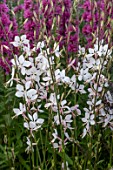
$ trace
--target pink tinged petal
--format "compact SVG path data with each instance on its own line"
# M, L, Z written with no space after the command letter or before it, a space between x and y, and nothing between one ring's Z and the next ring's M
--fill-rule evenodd
M19 58L19 63L22 64L23 64L25 60L22 54Z
M23 97L24 95L24 93L20 91L17 91L15 95L15 96L19 97Z
M29 125L26 121L24 124L25 129L26 128L29 129Z
M44 107L47 108L51 106L53 104L51 103L46 103Z
M66 115L65 120L67 122L72 122L71 117L73 116L71 115Z

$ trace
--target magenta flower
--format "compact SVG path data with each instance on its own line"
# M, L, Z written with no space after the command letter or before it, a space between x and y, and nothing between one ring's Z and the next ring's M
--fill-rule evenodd
M0 52L4 58L4 59L3 61L1 57L0 60L0 65L5 71L7 73L9 72L11 63L10 64L10 60L13 56L12 57L12 52L14 49L12 45L9 43L14 40L14 37L18 34L17 27L16 19L14 18L11 19L10 15L9 14L9 9L7 5L5 0L4 1L3 3L0 3L0 24L1 22L0 27ZM11 24L12 26L10 29Z

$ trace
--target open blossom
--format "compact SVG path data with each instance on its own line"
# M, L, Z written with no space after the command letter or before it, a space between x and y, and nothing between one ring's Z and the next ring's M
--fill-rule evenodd
M25 122L24 125L24 127L28 129L29 130L35 131L40 128L41 128L42 125L44 121L44 119L40 118L38 118L38 114L36 111L33 115L32 117L29 113L28 116L28 117L30 121L29 122Z
M19 47L23 47L23 45L28 45L29 44L29 40L27 38L26 40L26 35L22 35L21 37L17 36L15 36L14 40L15 41L10 43L14 45L12 46Z
M18 116L24 114L26 111L26 107L24 103L24 106L21 102L19 105L19 110L18 108L14 108L13 110L16 115L14 116Z
M35 144L37 143L32 143L32 140L31 142L30 137L26 137L27 139L27 143L26 141L27 147L25 151L28 153L30 152L34 152L34 150L33 146L37 145Z
M86 117L82 118L83 124L84 122L85 128L83 130L82 138L86 136L85 135L87 134L88 131L90 134L90 127L91 125L95 125L95 123L94 116L95 118L94 114L91 113L90 110L89 110L86 108L84 108L85 112L85 116Z
M24 75L25 75L26 71L26 67L30 67L31 63L31 62L24 59L26 58L22 55L20 55L18 59L16 55L15 59L12 59L11 61L13 64L13 66L17 67L21 70L21 74Z

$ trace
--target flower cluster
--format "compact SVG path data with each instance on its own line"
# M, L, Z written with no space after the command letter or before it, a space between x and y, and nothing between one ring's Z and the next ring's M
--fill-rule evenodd
M109 127L112 131L113 111L111 107L113 102L111 94L108 88L109 84L108 78L105 74L106 68L111 59L112 50L107 48L109 46L102 41L98 42L98 38L93 48L89 48L87 54L85 48L79 46L78 57L79 55L79 60L76 67L74 67L74 60L68 65L68 69L74 70L75 74L69 74L65 68L59 67L60 61L61 52L59 50L59 46L55 42L52 48L48 48L47 41L38 42L38 44L31 49L29 41L24 34L20 37L16 36L14 42L11 42L14 46L20 48L22 52L20 56L15 55L14 59L11 60L12 64L12 76L8 83L12 86L14 79L16 82L16 91L15 95L19 98L22 98L24 103L20 103L18 108L14 108L15 117L22 115L24 119L24 126L30 133L29 139L27 138L29 144L27 148L27 151L31 149L30 137L34 138L35 133L38 129L43 127L44 119L39 117L41 117L41 113L44 113L45 109L52 113L51 117L53 130L52 131L51 142L54 148L58 149L60 152L67 145L69 141L74 143L75 139L70 135L75 127L73 125L73 120L77 117L83 124L83 132L82 137L85 137L88 132L92 136L92 132L91 130L97 123L103 125L103 127ZM80 106L79 101L74 100L72 104L68 97L70 97L70 93L75 99L78 96L87 96L87 99L83 106ZM103 103L106 99L107 104ZM37 50L41 51L37 54ZM16 73L18 76L14 77ZM62 92L66 90L66 93Z
M0 44L0 52L2 56L2 58L0 58L0 66L4 69L6 73L9 73L10 71L11 64L10 60L12 56L12 51L14 50L10 43L10 42L14 40L14 37L18 34L17 27L16 19L14 17L11 19L9 14L9 10L8 6L7 6L5 1L2 3L0 3L0 41L1 39Z
M87 47L89 47L93 46L93 41L92 41L94 37L92 36L94 35L100 39L98 40L102 40L103 39L108 43L111 37L111 31L113 15L112 12L113 14L112 2L108 1L100 0L95 1L85 0L82 6L82 8L84 11L82 15L82 18L85 23L83 27L82 32L84 34L88 44L87 43ZM107 33L106 31L107 29Z
M61 59L59 58L61 54L59 50L59 46L55 43L52 49L46 48L46 41L39 42L32 50L30 47L29 41L26 37L26 35L22 35L21 37L16 36L14 42L10 43L19 48L24 52L19 56L15 55L14 59L11 60L12 64L12 76L8 83L12 86L14 80L17 82L15 95L20 98L23 98L24 102L19 104L19 108L14 108L15 117L22 115L24 119L24 127L28 129L33 138L34 134L33 132L38 130L42 125L45 119L39 118L40 113L45 111L41 109L42 105L42 99L45 103L44 108L47 109L51 109L53 113L53 127L55 128L53 134L52 133L53 138L51 142L54 148L59 148L59 150L62 150L62 146L68 144L67 140L71 141L68 132L73 129L71 125L73 117L75 111L77 115L81 115L81 111L79 109L79 105L75 103L74 107L69 105L67 100L60 95L57 91L54 91L57 85L60 88L62 86L68 86L70 89L78 91L80 94L85 93L84 86L79 85L76 81L75 74L71 78L66 75L65 69L61 70L57 67L54 71L53 68L56 64L54 63ZM58 130L60 126L65 135L64 138ZM19 73L18 78L15 78L16 71L18 75ZM41 50L37 56L37 49ZM32 57L36 52L36 58ZM50 91L47 89L51 89ZM53 88L53 93L52 91Z
M79 67L81 67L80 72L78 77L79 81L84 81L85 84L88 84L88 91L87 108L84 108L85 114L85 116L82 120L85 126L84 130L83 131L83 137L85 136L87 132L91 133L91 129L90 127L91 125L95 125L100 118L99 124L100 123L104 123L104 127L105 126L109 123L110 128L110 121L112 120L112 109L109 108L109 113L105 113L104 109L107 111L103 101L104 95L106 99L106 95L108 94L110 95L110 93L108 89L107 91L108 85L108 79L104 74L105 71L108 63L110 63L112 50L109 50L107 44L103 45L103 39L102 41L98 43L98 38L96 44L94 44L94 48L89 48L88 51L89 53L84 56L86 57L82 59L82 67L80 63L79 62ZM106 120L106 115L108 118L110 114L111 117L107 119ZM105 119L103 119L103 115L104 117Z

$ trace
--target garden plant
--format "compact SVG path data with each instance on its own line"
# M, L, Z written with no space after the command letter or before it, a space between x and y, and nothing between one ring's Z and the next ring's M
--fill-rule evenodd
M113 0L0 0L0 91L0 170L91 170L113 170L113 34Z

